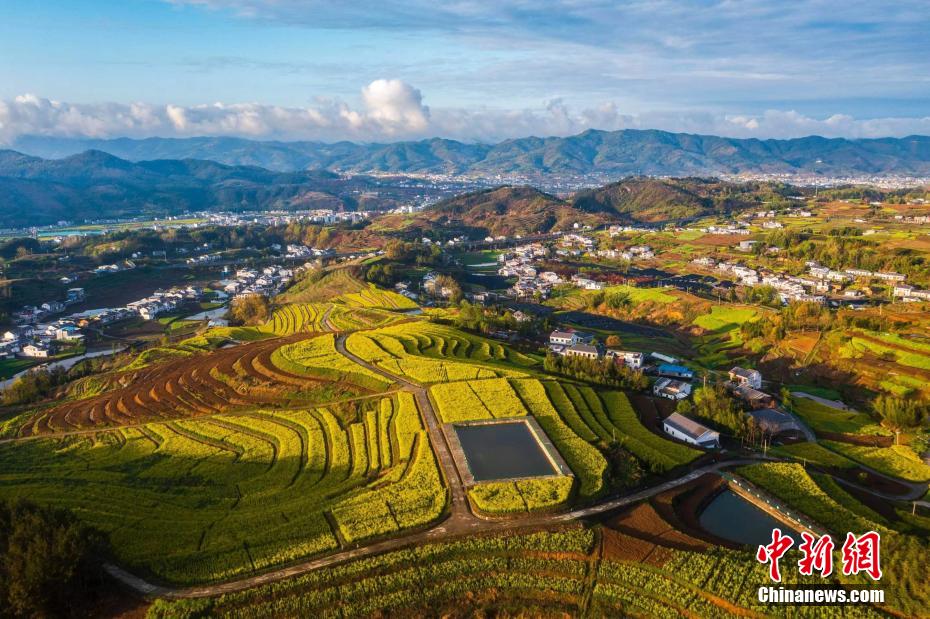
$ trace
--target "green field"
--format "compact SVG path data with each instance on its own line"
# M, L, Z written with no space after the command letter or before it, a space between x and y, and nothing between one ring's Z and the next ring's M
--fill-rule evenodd
M774 455L798 460L805 464L817 464L823 466L844 469L853 468L857 466L855 462L817 443L804 442L790 445L773 447L769 452Z
M172 582L191 583L222 579L338 548L342 545L433 521L444 510L445 496L438 470L412 397L404 393L396 398L373 399L351 416L334 409L262 411L117 429L79 437L53 438L0 445L0 498L21 497L72 509L78 516L108 533L121 563Z
M824 432L858 434L889 435L888 431L880 427L870 416L865 413L854 411L845 411L830 407L810 399L798 396L794 396L792 400L791 410L816 432Z
M467 334L449 327L420 321L415 321L350 335L347 341L347 349L354 354L388 371L423 384L504 376L522 376L526 373L516 368L527 368L537 365L536 360L496 342Z
M695 343L698 353L694 360L698 363L708 368L731 367L739 362L741 358L734 358L728 351L741 347L743 343L740 328L743 323L758 320L760 316L758 309L751 308L716 305L711 308L711 312L697 317L692 324L705 330L704 334L696 338Z
M664 472L693 461L701 452L657 436L642 426L625 395L618 392L596 392L589 387L551 380L542 381L528 378L496 378L436 384L429 390L445 423L533 414L580 481L579 495L583 497L596 495L603 490L606 461L598 448L604 449L613 445L621 445L642 462L646 469L653 472Z
M834 441L820 441L824 446L848 458L884 474L910 481L919 482L925 482L930 481L930 467L926 464L911 450L905 446L897 445L889 447L874 447L860 446Z
M570 497L574 481L571 477L560 476L547 478L481 483L469 490L469 497L478 510L486 514L497 515L504 515L556 508L567 503Z

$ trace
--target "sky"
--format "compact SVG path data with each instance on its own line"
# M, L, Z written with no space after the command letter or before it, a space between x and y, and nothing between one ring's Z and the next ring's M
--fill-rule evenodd
M930 133L930 13L926 0L871 1L839 0L491 0L0 0L0 144L11 144L21 135L90 138L225 135L258 139L388 141L438 137L487 142L526 136L570 135L589 129L658 129L740 137L781 138L807 136L866 138Z

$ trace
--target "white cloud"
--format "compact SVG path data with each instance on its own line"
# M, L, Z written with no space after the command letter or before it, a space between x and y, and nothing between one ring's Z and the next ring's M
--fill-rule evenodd
M26 94L0 103L0 144L10 144L23 135L102 138L131 137L240 136L254 139L388 141L434 137L486 141L529 136L571 135L589 129L617 130L626 128L657 129L738 137L781 138L813 136L862 138L930 134L930 117L895 117L860 119L842 113L819 119L789 110L770 110L758 115L730 114L702 111L654 111L638 114L623 113L616 103L608 101L581 109L573 108L560 99L553 99L534 109L486 109L428 108L419 90L401 80L377 79L361 89L362 106L355 110L343 101L320 98L308 107L286 107L256 103L217 103L189 106L140 103L68 103Z

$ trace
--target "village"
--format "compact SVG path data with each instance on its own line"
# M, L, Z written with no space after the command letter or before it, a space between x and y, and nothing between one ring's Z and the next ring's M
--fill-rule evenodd
M220 306L230 299L238 296L257 295L272 296L284 289L294 276L294 270L280 265L272 265L267 267L238 269L233 276L220 281L223 290L208 291L199 286L188 285L156 290L152 294L117 307L106 307L65 314L68 307L87 300L84 288L72 288L67 291L67 298L62 301L52 300L37 306L24 306L12 315L16 325L3 332L0 342L0 358L6 359L21 358L46 359L56 356L65 347L83 344L87 330L98 331L107 325L134 318L151 321L163 315L181 311L186 307L193 311L201 310L199 302L207 299ZM211 318L212 324L222 324L222 318Z
M599 343L592 334L572 329L555 329L549 334L547 350L549 354L615 364L636 372L640 372L653 378L648 392L657 397L667 399L677 403L685 400L692 395L695 371L684 365L681 360L659 352L644 352L614 349ZM792 416L778 408L775 397L763 391L763 376L758 370L734 366L726 374L726 379L722 383L728 394L738 401L746 414L750 415L762 430L773 435L786 430L800 430ZM663 430L675 438L703 448L720 448L720 437L719 433L678 412L674 412L664 420Z

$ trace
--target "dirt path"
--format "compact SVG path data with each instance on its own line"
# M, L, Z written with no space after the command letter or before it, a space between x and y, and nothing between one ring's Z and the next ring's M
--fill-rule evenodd
M814 401L827 407L846 412L858 412L857 410L848 406L844 403L840 401L827 399L801 391L794 391L790 393L792 396L805 398Z

